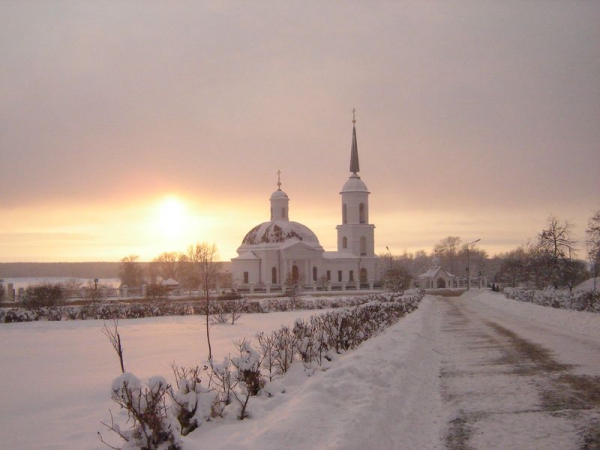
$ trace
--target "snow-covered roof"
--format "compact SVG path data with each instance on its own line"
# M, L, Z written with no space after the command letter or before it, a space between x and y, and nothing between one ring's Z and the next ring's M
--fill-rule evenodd
M242 253L236 258L233 259L246 260L254 260L259 259L255 254L250 251L247 251Z
M178 286L179 284L180 283L172 278L168 278L168 279L162 281L162 285L169 286Z
M271 196L270 198L271 200L279 198L289 199L288 198L287 194L283 191L279 189L275 191L274 191Z
M346 182L343 187L341 193L348 192L365 192L369 193L369 192L365 184L358 175L352 174Z
M242 246L251 246L267 244L276 244L291 241L301 241L312 247L321 248L317 236L307 227L297 222L280 220L282 221L274 221L264 222L256 226L247 233L242 242Z
M429 278L434 277L441 268L439 267L430 267L427 271L419 275L418 278Z

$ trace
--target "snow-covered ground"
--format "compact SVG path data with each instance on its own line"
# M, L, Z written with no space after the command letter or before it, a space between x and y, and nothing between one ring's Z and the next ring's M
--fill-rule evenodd
M311 373L299 365L287 375L274 397L253 399L250 405L251 418L241 422L232 419L207 423L184 439L184 449L386 449L442 449L453 409L442 397L439 377L442 357L439 340L442 318L434 297L426 296L419 308L379 336L366 342L357 349L336 358L328 370ZM103 449L95 433L100 430L107 439L110 435L99 423L110 419L109 409L116 413L118 408L110 399L110 383L120 372L116 355L101 330L101 321L76 321L8 324L0 325L0 364L3 381L0 393L0 446L4 448L53 449ZM122 320L119 326L124 343L126 369L141 377L161 375L172 381L170 362L185 366L199 364L207 354L201 316ZM586 341L600 342L600 315L551 309L505 299L502 295L478 290L468 293L467 302L477 302L491 315L504 313L563 332L582 336ZM243 337L252 338L257 330L268 331L315 313L310 311L243 316L238 325L216 325L212 330L216 360L233 350L232 341ZM507 429L504 437L509 445L511 430Z

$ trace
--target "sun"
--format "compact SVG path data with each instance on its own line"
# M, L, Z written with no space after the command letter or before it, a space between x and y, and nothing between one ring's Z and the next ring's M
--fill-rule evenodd
M160 200L158 207L158 224L161 232L170 237L174 237L181 234L185 228L187 219L186 206L184 202L175 196L170 196Z

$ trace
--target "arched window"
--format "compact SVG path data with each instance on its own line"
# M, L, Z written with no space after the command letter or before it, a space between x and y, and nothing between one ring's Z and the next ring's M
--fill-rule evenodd
M365 256L367 253L367 244L366 239L363 235L360 239L360 254L361 256Z
M342 248L346 249L347 247L348 242L347 237L343 237L342 242Z
M366 217L366 210L365 205L364 203L360 203L359 208L359 221L362 225L363 224L367 222Z
M313 281L317 282L317 276L318 274L317 267L313 267Z
M347 222L347 207L345 203L343 205L342 214L343 224L346 224Z
M271 283L273 284L277 284L277 271L276 267L272 267L271 275L272 275Z
M368 280L368 276L367 269L365 268L361 268L360 271L360 282L362 283L366 283Z

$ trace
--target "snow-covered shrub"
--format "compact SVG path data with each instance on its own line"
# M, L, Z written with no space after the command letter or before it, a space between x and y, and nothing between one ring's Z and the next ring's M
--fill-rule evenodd
M596 291L574 291L547 289L545 290L527 290L504 287L504 293L507 298L524 302L528 302L542 306L564 309L592 312L600 312L600 292Z
M201 367L197 366L189 368L180 368L173 364L173 370L176 382L177 390L172 393L174 413L180 424L181 430L181 434L185 436L201 425L201 422L210 420L213 407L217 397L217 392L201 384L201 372L207 370L208 366Z
M211 322L219 324L227 323L229 320L229 314L226 307L224 301L213 302L211 306Z
M273 353L272 357L274 370L276 376L280 376L286 373L295 359L296 338L290 330L288 326L284 326L277 330L273 331Z
M154 449L169 450L175 450L180 449L180 425L172 415L166 401L170 386L163 377L158 376L152 377L144 383L131 373L124 373L114 380L112 384L112 398L120 407L126 411L130 428L124 430L116 423L104 424L111 430L118 434L125 442L123 450L135 449L148 450Z
M238 355L230 359L232 365L235 369L234 375L238 383L232 391L232 394L239 406L238 419L242 420L248 416L247 409L250 397L258 395L264 384L261 375L260 367L261 361L260 354L252 348L249 341L244 339L240 342L234 342L238 351Z
M232 403L233 395L232 391L236 388L238 381L234 374L231 365L230 357L225 357L220 364L212 362L210 365L209 380L209 387L216 391L216 397L212 409L212 417L224 417L227 413L227 407Z
M406 291L405 295L395 294L386 294L368 297L369 303L362 303L366 298L354 299L360 305L310 317L310 320L297 320L292 330L285 326L268 334L260 333L256 334L263 367L270 382L284 375L295 361L302 361L308 368L314 361L319 365L324 365L324 360L331 361L334 352L339 353L356 347L366 340L376 335L389 326L397 322L401 317L415 309L424 295L424 290L416 290Z
M21 308L14 308L7 311L0 313L0 322L6 323L23 322L29 322L38 320L38 314L34 311Z

